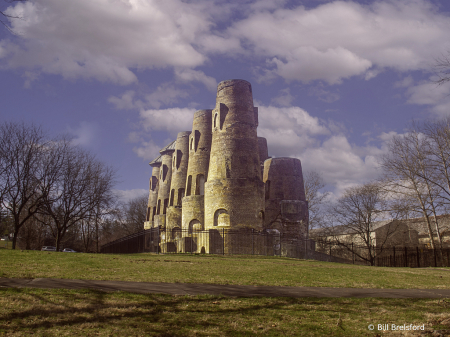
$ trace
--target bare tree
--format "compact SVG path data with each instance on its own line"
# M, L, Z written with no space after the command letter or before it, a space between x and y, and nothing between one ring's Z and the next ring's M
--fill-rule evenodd
M439 58L435 60L435 65L434 67L439 78L438 80L434 81L436 84L441 85L445 83L450 81L450 52L448 52L447 55L444 55Z
M117 226L124 235L129 235L139 231L143 230L143 225L146 220L146 215L148 199L147 195L143 195L134 198L122 205L117 207L116 210L115 217L117 222Z
M422 215L426 221L431 247L435 250L435 246L432 227L432 217L436 212L438 195L436 189L432 188L427 180L432 174L428 165L429 161L427 157L427 152L429 148L428 140L420 135L416 130L411 130L406 135L393 137L388 145L389 150L388 154L382 156L380 163L384 171L383 178L386 184L386 190L390 192L394 197L399 197L404 200L415 201L409 205L410 209L414 212Z
M375 226L377 222L386 218L387 210L384 193L379 183L369 183L367 184L347 189L330 211L330 215L333 219L333 223L338 226L331 227L324 229L328 237L332 237L332 244L354 254L362 260L366 261L373 265L377 256L383 252L387 245L391 236L395 233L397 224L394 222L386 227L382 236L374 237ZM355 249L355 245L364 248L362 249Z
M323 224L324 212L323 207L325 202L329 195L329 192L321 192L325 185L323 178L319 172L315 171L307 171L304 176L304 183L306 198L308 202L309 220L309 228L312 229L319 227L322 222Z
M109 202L113 196L112 188L115 181L115 172L88 153L77 147L71 146L69 141L63 140L60 144L60 148L62 149L61 166L56 180L47 191L42 189L43 201L38 210L39 214L50 217L51 219L50 227L56 242L56 248L59 249L62 240L68 229L79 224L84 220L89 220L95 212L97 208L102 207Z
M49 167L45 161L45 156L51 144L46 138L40 127L33 125L28 125L16 123L1 123L0 128L0 200L4 209L6 209L13 219L14 227L14 234L12 247L15 249L18 235L20 228L36 213L39 206L42 201L43 195L39 192L49 180Z
M110 225L114 220L114 216L118 211L114 208L117 204L117 200L116 195L112 195L103 202L104 203L98 205L97 208L91 210L89 216L80 222L80 230L82 238L84 251L86 252L91 251L98 253L100 252L100 243L105 240L104 236L111 236L112 234Z

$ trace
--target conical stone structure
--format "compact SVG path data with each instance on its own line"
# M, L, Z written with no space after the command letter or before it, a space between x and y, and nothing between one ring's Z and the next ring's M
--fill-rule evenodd
M262 181L259 154L257 133L258 119L258 110L253 105L252 88L249 82L242 80L229 80L219 83L216 100L216 106L212 113L212 142L208 178L205 184L205 229L252 229L259 230L263 229L264 213L264 185Z

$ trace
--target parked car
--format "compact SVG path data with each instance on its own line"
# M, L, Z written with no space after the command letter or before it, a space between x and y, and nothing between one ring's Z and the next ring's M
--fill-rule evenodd
M42 251L56 251L56 247L50 246L43 246L41 250Z
M78 252L70 248L66 248L62 250L64 251L62 252L76 253Z

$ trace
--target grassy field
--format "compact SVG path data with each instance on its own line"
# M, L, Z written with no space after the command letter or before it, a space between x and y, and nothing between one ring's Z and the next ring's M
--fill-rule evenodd
M447 330L450 334L450 314L446 302L434 300L392 299L338 299L248 298L229 298L209 296L192 296L146 295L123 293L107 293L85 290L0 289L0 335L15 336L27 336L31 335L44 336L377 336L400 335L389 331L377 331L377 324L408 324L420 325L425 324L426 330L430 335L437 330ZM375 331L368 330L370 323L375 325Z
M425 325L428 334L441 330L450 335L450 300L381 299L325 298L320 299L308 298L299 299L285 298L229 298L213 296L196 296L144 295L120 292L108 293L86 290L0 289L0 336L27 336L33 333L38 336L273 336L388 336L401 334L390 331L377 331L377 324L406 324ZM450 288L450 268L434 269L384 268L348 265L274 257L194 255L158 255L150 254L116 255L78 254L0 249L0 277L19 278L55 278L157 282L174 282L228 284L374 288ZM369 324L375 324L375 331L368 330Z
M275 257L247 256L185 255L166 255L144 254L122 255L78 254L0 249L0 277L17 278L57 278L103 280L116 280L146 282L165 282L256 285L334 287L371 288L423 288L450 289L450 268L388 268L350 265Z

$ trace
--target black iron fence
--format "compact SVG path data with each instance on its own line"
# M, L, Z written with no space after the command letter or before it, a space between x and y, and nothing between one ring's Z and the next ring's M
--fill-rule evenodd
M229 255L231 254L250 255L262 255L273 256L280 255L293 257L304 258L310 242L309 240L301 240L294 238L275 232L270 233L266 231L244 230L229 230L223 229L199 231L178 230L172 231L156 228L151 228L114 241L104 245L101 248L101 253L141 253L145 252L164 253L199 253Z
M414 247L390 247L384 249L380 255L376 257L376 261L375 263L377 266L392 267L450 267L450 248L433 249Z
M351 242L317 241L315 250L328 255L337 257L351 261L355 264L364 264L388 267L410 267L414 268L421 267L450 267L450 247L446 246L441 248L433 249L423 246L399 246L381 247L362 245L357 245Z
M369 256L372 256L374 265L388 267L450 267L450 248L431 249L416 247L385 247L381 250L370 246L371 252L367 246L348 245L344 247L331 243L318 242L316 248L316 243L311 240L301 240L276 232L245 230L230 230L222 229L202 231L192 231L182 230L168 231L164 229L152 228L141 231L106 244L101 247L101 253L114 253L118 254L151 252L156 253L196 253L203 254L284 256L296 258L324 261L365 265L371 265Z

